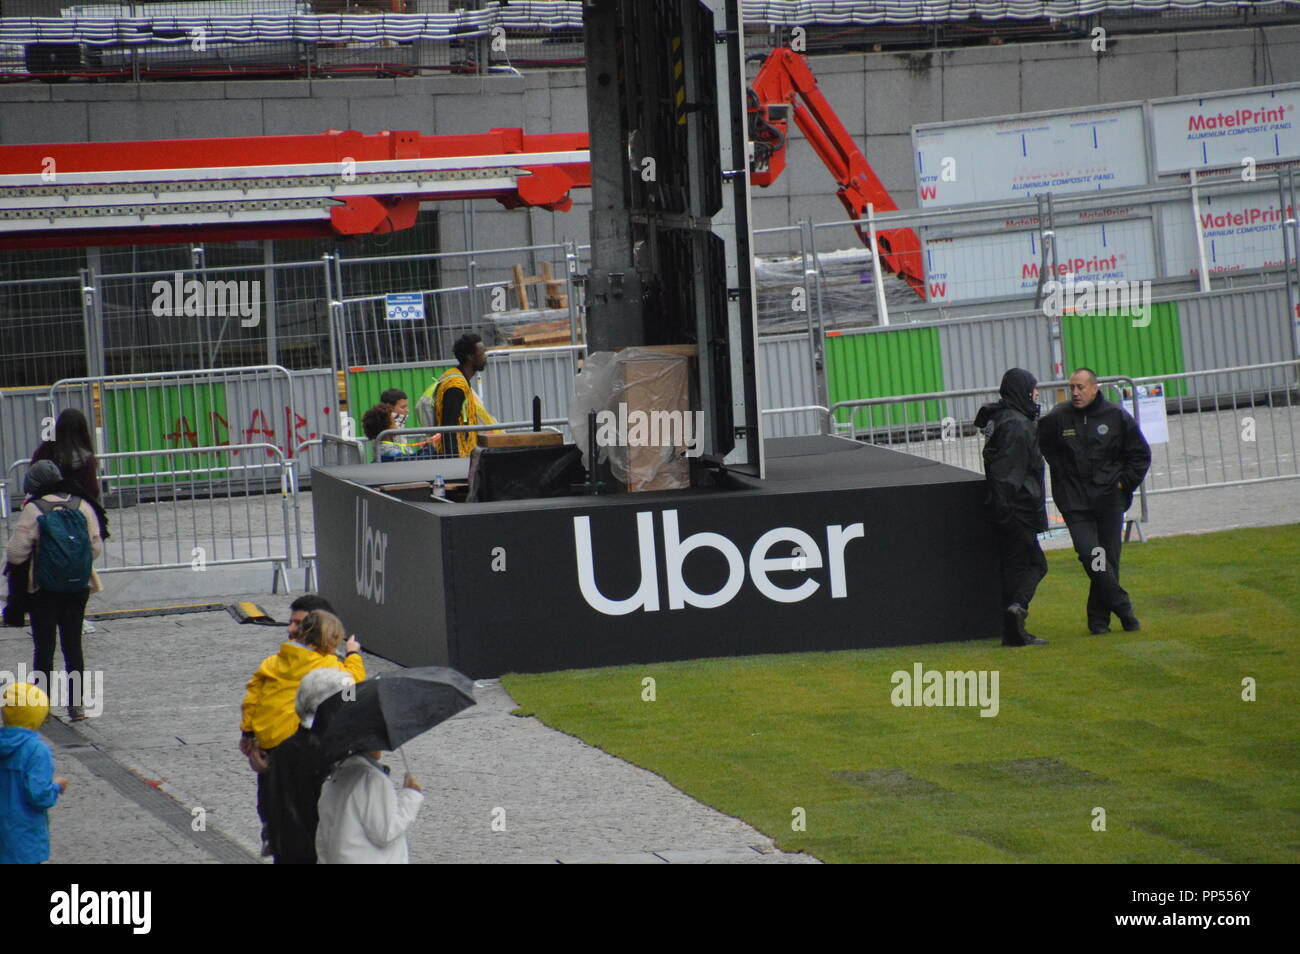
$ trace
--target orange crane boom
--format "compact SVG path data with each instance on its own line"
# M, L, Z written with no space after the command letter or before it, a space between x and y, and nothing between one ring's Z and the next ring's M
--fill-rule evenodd
M790 112L795 122L838 185L837 194L852 220L864 219L870 203L876 212L894 211L898 208L822 93L810 68L801 56L783 47L767 55L749 91L750 133L756 147L750 182L758 186L770 186L780 176L786 165L786 139ZM877 229L882 265L905 280L924 301L926 296L920 241L911 228ZM866 225L854 227L864 245L871 247Z

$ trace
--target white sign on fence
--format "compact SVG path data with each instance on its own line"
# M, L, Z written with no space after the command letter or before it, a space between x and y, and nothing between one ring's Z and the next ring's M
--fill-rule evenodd
M391 321L408 320L421 321L425 320L425 315L423 297L422 293L390 293L385 296L386 320Z
M1147 385L1137 385L1138 397L1137 417L1141 432L1149 444L1157 444L1168 443L1168 427L1164 391L1162 383ZM1123 392L1125 408L1132 414L1134 410L1132 390L1124 387Z
M1142 185L1148 180L1143 111L1140 105L1085 111L1077 111L970 123L920 125L913 128L920 206L925 207L1016 199L1031 199L1037 193L1067 194Z
M1256 166L1288 159L1300 158L1300 128L1297 124L1297 108L1300 104L1300 86L1266 88L1231 94L1212 94L1202 98L1152 102L1153 145L1157 174L1181 172L1191 169L1239 167L1246 158L1252 160Z

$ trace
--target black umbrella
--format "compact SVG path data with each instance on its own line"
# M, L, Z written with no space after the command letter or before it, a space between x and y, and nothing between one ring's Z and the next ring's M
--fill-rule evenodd
M359 752L394 751L406 742L475 703L472 681L456 670L440 667L420 667L382 675L357 684L353 693L345 690L325 700L317 711L312 729L320 735L322 756L328 764Z

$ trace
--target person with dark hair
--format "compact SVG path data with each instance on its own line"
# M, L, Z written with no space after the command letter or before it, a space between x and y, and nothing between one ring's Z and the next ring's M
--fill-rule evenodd
M337 616L327 610L318 608L306 613L299 622L290 622L295 634L292 639L283 643L277 654L266 658L249 681L241 708L241 732L240 749L257 775L257 809L263 824L263 854L271 854L266 821L266 775L273 763L273 750L298 730L298 717L294 707L299 684L306 674L318 668L345 669L358 683L366 677L358 641L350 635L344 644L344 629ZM335 652L342 643L347 654L341 661Z
M1111 613L1117 616L1126 632L1141 630L1128 593L1120 586L1119 575L1124 515L1151 464L1151 449L1130 413L1101 396L1096 373L1087 367L1077 369L1069 379L1070 401L1057 406L1040 421L1038 429L1039 444L1051 470L1053 500L1065 519L1077 556L1091 581L1086 609L1089 632L1095 635L1109 632Z
M296 598L290 605L290 617L287 630L289 638L296 640L298 636L298 629L302 622L309 613L318 610L334 613L334 609L327 599L317 594L305 594Z
M459 366L446 370L422 396L419 407L423 423L427 426L487 425L497 423L471 387L472 378L486 368L487 356L481 337L476 334L465 334L454 343L453 351ZM469 457L478 443L478 432L454 432L456 452L460 457ZM453 433L444 435L443 444L451 454Z
M90 506L97 516L101 541L111 536L106 512L100 502L100 488L89 425L85 416L80 410L69 408L61 412L55 423L54 441L42 441L31 455L32 463L47 461L57 465L62 478L57 486L51 487L49 492L74 495ZM5 563L4 572L9 578L8 597L2 615L4 626L21 627L29 611L26 580L27 567Z
M87 600L98 583L93 570L93 560L102 553L101 525L95 509L88 500L71 491L55 463L44 459L31 465L23 485L27 500L6 549L7 562L12 566L29 565L26 576L27 610L31 615L34 646L33 676L43 681L42 689L51 690L55 643L61 645L71 698L66 701L70 721L85 719L80 692L85 680L85 663L81 637ZM23 576L11 573L11 584L23 581Z
M396 388L389 388L382 393L379 400L379 404L391 406L393 413L393 426L399 428L404 427L408 418L409 408L409 397L403 390Z
M50 460L57 464L65 479L77 486L79 496L99 499L101 495L89 424L83 412L75 408L68 408L60 413L55 423L54 440L42 442L31 455L31 461Z
M362 428L367 438L373 442L378 441L376 447L376 462L385 462L424 459L436 456L441 446L441 435L433 435L421 441L408 441L389 439L379 441L380 435L399 426L396 422L396 416L391 405L380 403L366 411L362 418Z
M1036 534L1047 529L1044 484L1044 461L1038 448L1035 422L1039 414L1037 379L1028 371L1016 367L1005 372L1000 387L1000 401L982 406L973 423L987 436L983 452L987 490L986 502L997 530L1002 578L1001 601L1004 613L1003 646L1043 645L1047 642L1027 632L1024 623L1032 597L1048 568Z

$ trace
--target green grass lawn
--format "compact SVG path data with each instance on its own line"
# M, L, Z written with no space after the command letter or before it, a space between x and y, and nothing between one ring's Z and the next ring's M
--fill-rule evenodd
M1125 548L1123 578L1144 628L1141 633L1088 636L1084 618L1086 579L1071 550L1048 553L1050 570L1033 605L1029 628L1051 645L1007 650L991 640L875 650L741 657L504 677L505 685L525 714L656 773L690 795L761 830L786 851L805 851L826 862L1295 862L1300 856L1300 668L1294 648L1300 628L1300 525L1161 539ZM929 670L997 670L1000 712L984 718L977 707L894 707L891 674L917 663ZM644 677L655 679L656 701L642 701ZM1242 700L1245 677L1256 680L1257 701ZM1105 831L1094 830L1096 808L1105 810ZM797 807L804 811L805 831L794 830Z

